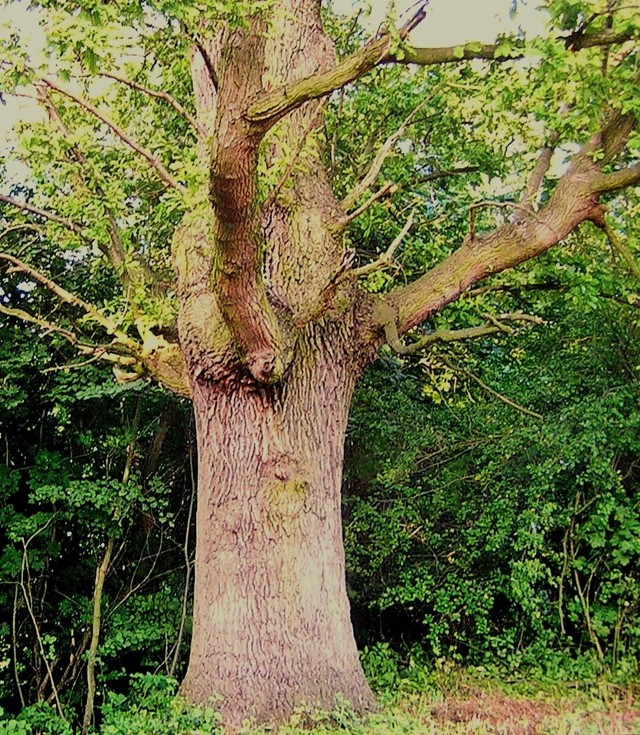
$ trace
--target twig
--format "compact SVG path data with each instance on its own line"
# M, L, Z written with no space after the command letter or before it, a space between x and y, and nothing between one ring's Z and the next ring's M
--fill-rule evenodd
M368 275L392 264L395 252L406 236L413 225L415 213L415 210L412 210L403 228L394 239L387 250L376 260L361 267L344 272L341 280L347 277L352 278L357 278Z
M607 220L604 217L599 221L595 223L604 233L613 249L622 257L635 279L640 282L640 268L631 251Z
M99 353L86 360L80 362L63 365L58 365L43 369L41 372L44 374L56 372L65 372L92 364L102 359L102 354Z
M540 420L544 419L543 415L525 407L517 403L489 386L476 375L466 368L451 365L448 361L444 360L445 365L455 372L458 372L465 375L474 381L484 390L506 404L524 414L531 416Z
M18 224L9 226L3 230L0 234L0 240L12 232L26 229L35 231L39 234L42 234L43 230L40 226L28 223L22 223Z
M0 201L4 202L22 210L31 213L62 225L81 237L86 241L87 239L83 233L83 229L81 225L54 213L50 212L20 201L6 195L0 194Z
M405 132L408 126L416 116L435 96L435 92L419 103L403 121L398 129L393 134L389 135L378 151L368 171L358 184L350 191L342 201L342 205L345 210L351 209L358 200L362 194L373 186L381 170L384 163L391 153L392 149Z
M63 301L80 308L94 321L104 327L110 335L115 335L124 344L131 346L135 345L125 333L120 330L114 322L103 315L97 309L87 302L71 293L46 276L22 261L6 253L0 253L0 259L9 262L13 267L5 269L7 273L21 272L26 274L46 287Z
M131 367L138 364L138 358L134 356L138 349L122 354L113 351L119 346L115 344L108 347L103 345L95 345L84 342L73 332L61 326L39 317L36 317L21 309L7 307L0 305L0 313L25 322L34 324L47 333L59 334L77 349L81 354L98 355L101 360L125 367Z
M73 136L64 121L60 112L52 100L49 89L38 88L38 100L46 109L52 122L56 124L69 147L66 157L81 166L84 173L83 177L88 183L90 190L93 188L101 200L106 201L107 197L102 187L98 184L91 164L77 143L73 141ZM111 249L98 240L96 243L101 251L110 261L118 274L127 275L127 270L125 265L126 259L115 217L110 209L105 205L107 215L109 236L111 241ZM123 285L127 285L123 280Z
M185 580L183 594L181 619L173 657L169 670L169 676L173 676L178 663L185 625L187 617L192 567L189 551L190 539L190 530L195 498L197 483L195 476L193 464L193 448L190 444L190 466L191 482L192 488L188 513L184 544L183 549L186 567L185 572Z
M386 182L379 190L372 195L360 206L352 212L339 219L331 229L336 234L343 231L349 224L365 212L376 202L384 198L391 196L399 190L399 186L391 182Z
M502 314L497 317L485 316L493 324L454 330L437 330L426 335L410 345L405 345L400 339L395 322L391 322L391 314L387 314L387 320L382 324L384 328L386 341L395 352L402 355L408 355L413 354L430 345L439 342L445 342L462 341L470 339L474 339L499 333L505 333L513 334L513 330L508 329L502 322L507 321L515 321L528 322L536 324L543 324L544 322L540 317L520 312Z
M17 640L17 611L18 593L19 585L16 585L14 592L14 600L12 612L12 653L13 673L22 709L26 707L25 700L20 681L18 669Z
M477 172L481 169L477 166L460 166L462 167L446 170L437 170L417 178L415 182L416 184L428 183L443 178L448 178L467 173L472 173Z
M575 565L576 561L576 551L573 537L573 533L569 535L569 546L571 553L571 559L573 563L572 570L578 596L585 618L585 622L589 637L596 650L600 661L604 661L604 653L597 635L593 627L588 599L585 595L578 571ZM580 499L580 492L577 492L574 506L574 515L572 519L572 527L575 527L575 517Z
M104 584L110 568L115 542L115 536L112 532L108 539L104 554L96 573L93 601L92 628L91 639L87 657L87 695L81 732L85 735L90 727L93 715L96 686L95 681L95 668L101 628L101 606ZM133 422L133 434L127 450L127 457L122 479L122 485L128 484L130 478L134 460L141 414L141 401L138 402ZM119 515L117 509L113 516L115 521Z
M47 658L39 626L31 602L31 596L25 583L25 571L29 577L29 571L27 554L28 546L35 537L46 530L53 521L52 516L43 527L39 529L30 537L25 541L24 536L21 540L23 549L20 578L20 587L22 591L26 606L33 624L41 656L45 665L59 716L66 724L67 720L62 709L51 667Z

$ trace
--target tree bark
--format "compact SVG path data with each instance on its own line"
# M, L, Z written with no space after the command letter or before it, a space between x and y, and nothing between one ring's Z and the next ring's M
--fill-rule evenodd
M209 381L197 377L192 383L199 452L197 538L193 632L189 668L180 692L193 702L205 702L215 696L225 724L236 727L247 717L270 722L286 719L301 704L332 710L340 693L360 712L373 707L375 700L364 677L352 630L346 591L340 495L344 437L350 400L358 371L349 334L343 323L306 327L297 344L296 357L284 382L278 385L260 385L249 379Z

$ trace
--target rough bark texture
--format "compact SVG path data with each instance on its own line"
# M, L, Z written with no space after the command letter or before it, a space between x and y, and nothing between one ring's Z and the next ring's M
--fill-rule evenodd
M205 701L212 696L221 696L220 706L226 724L237 725L248 716L260 721L284 719L301 703L332 709L339 692L361 710L372 707L374 700L362 672L351 627L346 590L341 520L340 489L344 438L348 408L356 376L348 332L336 326L308 328L300 339L296 359L283 385L259 387L245 381L222 384L195 381L193 388L200 455L194 623L191 658L182 693L193 701Z
M351 395L362 364L357 354L355 284L345 284L337 302L319 318L314 318L331 276L339 270L345 245L330 227L342 214L322 163L317 103L301 107L279 123L265 140L268 128L249 122L244 113L253 98L294 79L317 73L333 63L332 45L322 30L317 1L281 2L276 35L257 22L248 31L223 32L207 44L210 57L218 61L215 105L202 59L194 53L194 86L200 95L198 120L214 132L209 158L203 142L202 158L210 168L209 201L185 218L174 239L174 255L178 280L180 338L196 414L199 461L194 623L189 668L181 690L188 699L201 703L217 696L225 724L237 727L248 716L264 722L285 719L302 703L332 709L339 693L362 712L375 704L363 674L351 626L346 590L340 496L344 436ZM268 168L278 164L286 151L301 151L300 164L288 168L286 178L272 184L278 195L259 194L257 166L260 154Z

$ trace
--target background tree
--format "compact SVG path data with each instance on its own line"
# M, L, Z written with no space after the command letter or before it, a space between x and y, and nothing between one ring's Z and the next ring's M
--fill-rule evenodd
M265 3L37 3L35 17L47 40L48 59L37 59L10 33L2 66L8 92L31 95L44 110L42 121L26 127L17 155L30 161L32 196L0 195L17 213L10 227L37 222L41 236L57 241L67 270L86 260L115 271L120 288L101 304L90 303L84 286L73 293L14 253L1 254L9 275L44 286L74 314L49 315L5 299L1 311L61 336L87 357L111 361L121 382L147 377L194 401L198 441L198 515L194 630L183 694L198 702L220 694L224 720L233 725L249 715L268 720L287 716L301 700L329 708L339 692L361 710L374 703L356 654L345 588L339 489L349 404L357 379L385 343L400 354L463 337L494 334L535 318L518 311L496 311L461 330L414 331L410 348L400 340L480 281L543 253L591 220L624 250L601 201L639 181L636 126L637 26L633 10L621 4L548 3L554 34L545 40L500 39L494 44L418 50L405 42L427 13L424 3L395 25L393 18L371 39L337 57L328 29L335 26L316 1ZM357 109L363 98L349 86L364 78L390 102L390 114L349 154L345 125L368 119ZM413 238L423 248L410 250L408 285L389 289L383 273L415 222ZM474 186L448 189L450 198L433 196L434 181L477 172ZM383 253L356 268L353 246ZM553 150L564 144L571 151L561 168L551 168ZM456 138L464 149L440 153L443 142ZM382 171L398 180L376 188ZM514 60L534 53L538 65ZM339 89L335 110L325 100ZM500 174L501 191L488 174ZM437 215L444 203L451 215Z

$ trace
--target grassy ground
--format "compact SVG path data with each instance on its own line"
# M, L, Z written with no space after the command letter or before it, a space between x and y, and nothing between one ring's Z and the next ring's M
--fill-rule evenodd
M326 717L314 717L301 713L289 724L277 730L278 735L301 735L304 731L319 735L483 735L640 735L640 691L631 686L623 687L606 683L541 685L528 681L515 685L463 672L457 671L428 686L428 691L402 691L398 693L382 695L387 700L379 713L362 720L354 717L346 706ZM245 731L252 734L270 732L256 729Z
M287 725L258 728L247 725L238 735L640 735L640 685L622 685L595 679L574 683L558 681L542 683L530 677L511 682L482 670L466 670L453 667L436 669L416 667L407 678L395 671L392 677L377 676L381 706L378 712L366 718L356 717L345 702L329 714L299 711ZM214 710L191 708L174 696L176 683L163 677L140 676L132 681L132 689L128 696L114 695L107 698L96 735L222 735ZM14 720L3 718L0 710L0 735L79 735L79 728L58 718L50 707L35 707Z

